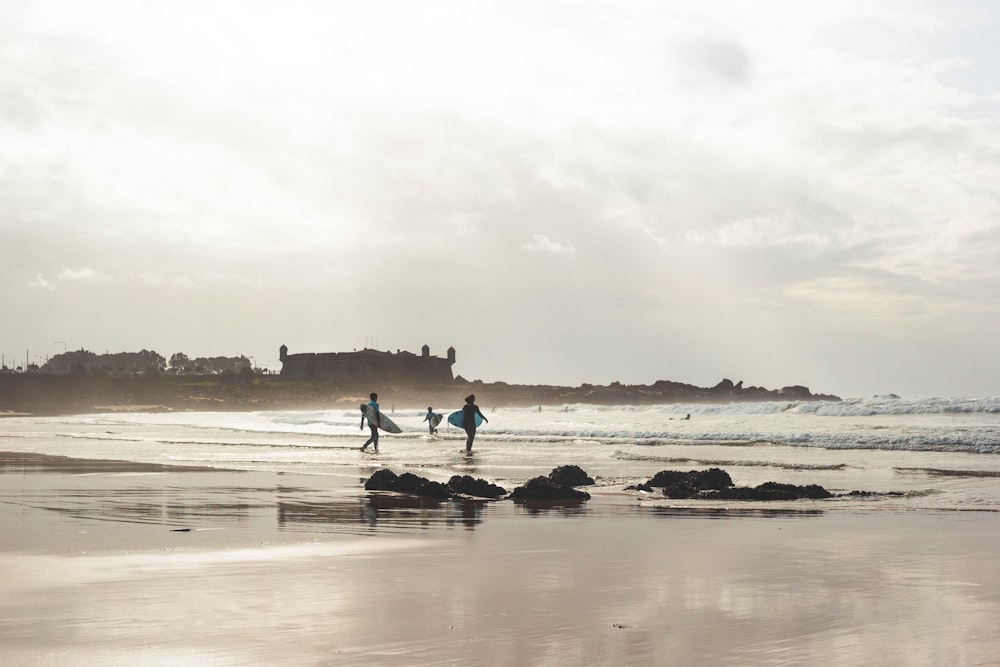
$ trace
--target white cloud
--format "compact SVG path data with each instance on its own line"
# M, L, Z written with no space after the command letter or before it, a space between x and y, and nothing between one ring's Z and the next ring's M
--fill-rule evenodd
M39 274L27 284L31 287L48 288L50 284L41 274Z
M535 234L529 242L522 244L522 249L532 254L565 255L572 255L576 253L575 249L572 245L554 241L550 239L545 235L539 235Z
M27 284L31 287L47 289L54 289L64 284L81 283L87 283L94 284L103 283L113 280L111 276L100 272L90 267L67 268L60 269L54 278L45 278L42 274L38 274Z
M102 282L110 279L110 277L89 267L80 267L78 268L66 268L59 273L58 280L61 282Z

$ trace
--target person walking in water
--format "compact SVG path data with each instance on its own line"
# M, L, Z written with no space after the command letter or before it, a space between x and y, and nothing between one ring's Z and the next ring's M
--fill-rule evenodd
M436 424L440 422L440 417L433 412L433 408L429 405L427 412L423 421L427 421L429 429L429 435L433 435L437 433Z
M360 428L363 430L366 418L367 418L371 434L369 438L360 449L364 453L370 444L374 446L374 452L378 454L378 442L379 438L378 429L378 424L380 420L380 411L376 392L370 393L370 400L367 406L375 416L375 421L368 417L368 411L363 410Z
M462 407L463 415L463 427L467 433L466 454L471 452L476 433L476 416L478 415L484 422L488 423L488 419L483 415L479 408L475 403L475 397L473 393L465 398L466 404Z

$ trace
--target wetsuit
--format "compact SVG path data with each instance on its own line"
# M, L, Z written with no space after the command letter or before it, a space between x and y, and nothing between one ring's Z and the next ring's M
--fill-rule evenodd
M378 441L379 437L378 430L378 424L380 412L379 409L379 404L373 400L368 403L369 407L373 408L376 418L375 422L368 418L368 423L371 433L371 435L361 448L364 452L369 444L374 444L374 452L378 453Z
M473 403L468 403L462 407L463 415L463 427L467 433L466 452L471 451L476 432L476 423L475 416L478 414L484 421L489 422L482 413L477 405Z

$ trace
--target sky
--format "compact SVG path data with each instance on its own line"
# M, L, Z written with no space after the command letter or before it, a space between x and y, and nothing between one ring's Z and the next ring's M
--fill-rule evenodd
M664 379L710 387L725 378L771 389L795 384L842 396L1000 396L1000 2L964 0L807 1L489 0L283 0L5 0L0 7L0 347L8 367L73 350L251 357L256 365L279 370L278 346L295 353L362 349L456 351L455 373L465 378L526 384L648 384Z

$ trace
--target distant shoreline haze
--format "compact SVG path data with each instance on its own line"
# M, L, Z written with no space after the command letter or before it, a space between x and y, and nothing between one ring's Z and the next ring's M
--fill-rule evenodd
M432 384L307 382L287 379L279 375L256 373L247 366L240 371L209 375L154 373L119 375L85 373L0 373L0 413L70 413L128 411L319 409L365 402L370 391L378 391L383 407L424 408L429 405L459 408L464 396L474 392L478 404L487 407L580 404L629 405L771 401L841 401L838 396L812 393L807 387L795 385L770 390L724 379L712 388L662 380L649 385L626 385L616 382L606 385L583 384L578 387L509 384L504 382L467 381L460 376L449 382Z

